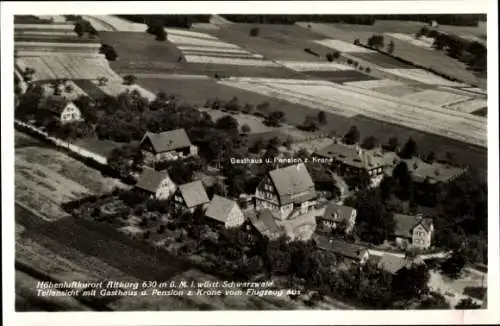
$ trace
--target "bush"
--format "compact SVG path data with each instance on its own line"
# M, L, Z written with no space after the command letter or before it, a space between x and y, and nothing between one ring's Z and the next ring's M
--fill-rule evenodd
M255 27L251 29L249 35L253 37L257 37L258 36L260 32L259 28Z
M106 44L102 44L100 48L99 53L104 54L105 56L108 61L113 61L117 59L118 57L118 55L114 48L110 45Z
M353 63L353 60L351 59L347 59L347 63L350 65L354 64Z

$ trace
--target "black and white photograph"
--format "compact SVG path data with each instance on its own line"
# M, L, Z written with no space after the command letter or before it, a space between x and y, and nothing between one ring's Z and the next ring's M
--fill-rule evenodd
M2 13L2 84L11 84L7 92L2 85L2 145L11 147L8 159L2 148L3 189L10 189L9 202L3 201L3 226L9 220L7 247L12 248L12 259L4 261L4 269L11 269L12 314L43 313L54 326L59 312L79 313L83 323L87 313L156 312L284 312L350 313L351 318L372 311L410 311L451 317L446 322L464 323L465 318L499 322L498 301L498 29L490 29L490 1L480 1L467 12L457 12L453 5L434 12L407 1L408 11L364 12L362 4L352 0L350 13L337 13L333 0L325 12L301 2L303 12L288 13L287 2L273 2L283 11L266 13L265 3L257 13L243 11L227 2L218 14L216 8L198 11L169 10L168 2L159 2L156 12L124 1L109 13L110 2L92 3L93 9L66 3L59 12L56 2L46 12L25 6L9 15L13 30L6 40Z

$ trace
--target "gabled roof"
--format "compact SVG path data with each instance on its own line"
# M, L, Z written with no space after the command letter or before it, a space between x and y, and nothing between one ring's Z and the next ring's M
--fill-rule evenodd
M394 213L394 219L396 223L394 234L396 236L411 238L412 236L412 231L417 225L422 224L427 231L430 231L432 224L432 220L427 218L422 218L417 216Z
M325 210L324 214L322 218L328 220L334 221L336 222L343 221L347 221L351 217L353 212L357 210L356 209L348 206L339 205L333 202L329 202L326 207Z
M216 195L215 194L205 213L207 217L211 218L224 223L226 222L231 212L234 208L240 209L238 204L233 200L223 197Z
M209 198L201 181L196 181L185 184L179 186L179 190L182 196L187 207L190 208L194 207L210 202Z
M268 173L277 191L280 202L282 205L294 202L299 203L315 198L316 194L313 181L304 163L299 163L299 164L273 170Z
M255 228L262 234L268 232L272 233L276 233L280 231L280 229L272 213L269 209L264 209L259 212L258 215L250 215L250 221Z
M38 104L40 109L43 109L57 114L61 114L66 107L71 104L72 105L76 107L74 104L62 96L48 96L40 100L39 104Z
M382 269L392 274L396 274L400 270L403 268L409 268L414 265L420 264L424 264L424 262L421 258L411 259L405 257L397 256L389 254L383 254L378 263L378 268Z
M355 146L338 143L334 143L317 151L317 154L324 157L332 158L336 160L341 162L346 165L358 168L364 168L368 170L375 168L384 166L383 156L379 153L373 150L367 150L359 148Z
M178 129L159 133L146 132L146 133L141 141L141 144L147 137L150 141L153 149L156 153L162 153L190 146L191 143L184 129Z
M331 239L325 236L314 234L313 238L318 248L327 251L337 254L350 259L359 259L361 254L367 251L366 247L356 244L347 242L343 240L337 239Z
M135 186L137 188L151 192L155 193L158 187L162 181L166 178L170 178L166 171L157 171L151 168L147 167L143 169L143 170Z

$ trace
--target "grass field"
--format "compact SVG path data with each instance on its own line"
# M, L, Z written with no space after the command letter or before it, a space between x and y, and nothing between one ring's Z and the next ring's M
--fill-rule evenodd
M96 100L102 99L108 96L105 92L100 89L96 84L89 80L82 79L80 80L74 80L73 82L81 89L90 97Z
M377 78L360 72L355 70L348 70L344 71L308 71L303 73L316 77L315 78L323 79L337 83L351 82L354 81L361 81L376 80Z
M376 53L356 53L355 56L359 58L373 63L381 67L386 68L412 68L410 65L406 64L388 56L386 56L380 53L374 52Z
M82 37L82 38L78 37L75 32L71 35L35 35L24 32L24 34L14 34L14 42L37 42L60 43L90 43L95 44L99 43L99 39L95 38Z

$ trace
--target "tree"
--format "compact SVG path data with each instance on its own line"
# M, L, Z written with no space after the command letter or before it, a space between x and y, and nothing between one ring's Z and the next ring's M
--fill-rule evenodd
M225 108L230 111L235 111L235 112L240 110L241 108L241 106L237 97L235 95L230 101L225 104Z
M417 308L418 309L450 309L450 306L448 302L444 296L440 294L435 292L431 292L422 300Z
M389 138L388 142L384 147L385 150L392 151L396 151L399 145L399 141L397 137L393 137Z
M417 145L415 141L411 138L410 137L403 147L404 148L400 151L399 156L404 159L409 159L417 155Z
M251 129L249 125L247 124L243 124L241 127L241 132L245 134L247 134L251 132Z
M418 298L429 290L427 285L429 281L430 277L429 270L425 264L421 264L415 265L409 267L405 267L398 271L393 279L393 289L396 294L401 297L407 299L414 298Z
M361 43L359 39L355 39L353 43L353 44L358 46L362 44Z
M407 165L405 161L400 161L393 170L393 174L392 175L395 181L397 181L399 185L403 187L407 187L411 182L412 180L411 173L410 173Z
M331 53L327 53L326 56L327 61L332 62L334 59L333 54Z
M379 49L384 47L384 36L382 35L372 35L368 40L367 44L369 47Z
M252 37L256 37L258 36L260 32L259 28L255 27L251 29L249 35Z
M326 114L324 111L320 111L317 116L319 124L325 125L327 123L327 119Z
M137 81L137 77L135 75L129 74L123 77L124 83L126 85L133 85Z
M316 123L316 119L314 117L308 116L307 116L304 121L303 123L299 128L306 131L315 131L319 128L318 127Z
M98 85L101 86L105 86L108 82L109 81L107 77L100 77L96 80L98 81Z
M340 52L338 51L333 51L332 55L333 57L333 59L338 59L340 56Z
M458 278L462 270L467 263L467 259L464 254L463 250L459 249L460 250L455 250L452 254L447 260L442 263L441 268L442 272L446 275L452 278Z
M78 19L75 24L74 31L79 37L83 37L86 31L85 32L85 27L83 21L83 19Z
M476 303L470 298L463 298L465 299L461 299L455 306L455 309L467 310L474 309L481 309L481 305L480 305Z
M216 123L216 128L219 129L225 130L231 132L238 132L238 129L239 125L237 120L233 117L229 115L225 115L217 120Z
M350 145L352 145L358 142L360 138L360 134L358 128L355 126L351 126L348 132L344 135L343 140L344 143Z
M242 112L246 114L250 114L254 109L253 105L246 103L248 104L245 104L242 110Z
M434 151L430 151L432 152L429 152L425 159L426 162L429 163L433 163L436 158L436 155Z
M422 27L416 34L415 36L418 40L421 36L425 36L427 35L429 31L427 27L423 26L425 27Z
M278 127L284 122L285 118L285 113L281 111L273 111L267 116L264 122L266 125L274 127Z
M74 88L72 84L69 84L65 85L64 89L66 93L70 93L73 92Z
M111 45L107 44L102 44L100 48L99 53L104 54L107 60L109 61L113 61L117 59L118 57L118 55L114 48Z
M392 40L388 43L387 47L387 51L390 55L391 54L394 52L395 45L393 41Z
M155 40L160 41L166 41L167 39L167 34L164 28L162 27L160 27L156 29L156 31L155 36L156 34Z
M362 141L361 147L365 149L370 150L376 147L377 143L377 139L373 136L369 136L365 138L364 137L363 143Z

